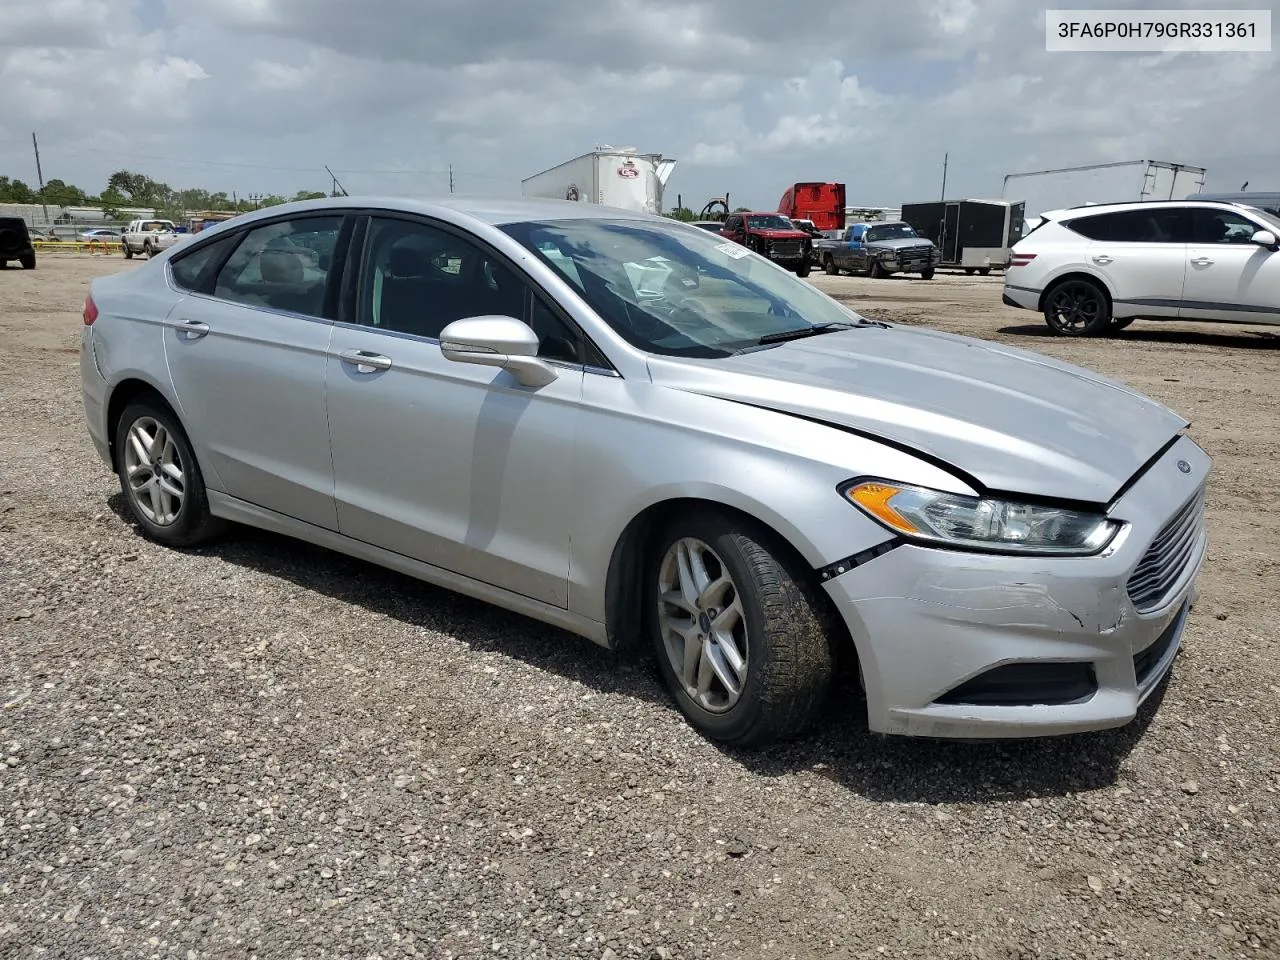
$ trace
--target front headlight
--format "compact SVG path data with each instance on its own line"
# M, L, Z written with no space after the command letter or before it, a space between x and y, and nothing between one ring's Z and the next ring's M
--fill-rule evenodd
M1085 513L1057 507L1021 502L972 497L881 481L859 481L844 486L841 492L866 514L905 538L942 546L999 553L1070 555L1090 555L1100 551L1110 543L1122 525L1100 514Z

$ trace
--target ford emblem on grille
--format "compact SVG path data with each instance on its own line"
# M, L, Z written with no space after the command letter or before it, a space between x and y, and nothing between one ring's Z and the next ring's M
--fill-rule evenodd
M1177 468L1183 473L1188 475L1191 471L1191 465L1185 460L1177 460Z

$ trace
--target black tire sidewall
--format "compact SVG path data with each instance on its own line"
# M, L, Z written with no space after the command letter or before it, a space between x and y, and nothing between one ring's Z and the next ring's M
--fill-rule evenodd
M185 546L201 538L201 529L208 523L207 495L202 476L192 447L184 431L174 415L162 405L154 402L140 401L131 404L124 410L117 425L115 440L116 471L130 514L149 538L172 546ZM171 435L183 460L185 492L177 520L170 525L160 526L147 519L137 507L125 474L125 446L128 441L128 432L135 422L142 417L153 418Z
M731 742L743 738L758 725L764 705L762 689L771 654L756 577L734 534L747 536L761 546L765 546L752 532L713 515L705 517L688 517L668 526L657 540L645 566L644 600L651 641L663 679L682 711L696 728L712 739ZM730 711L720 714L709 713L688 696L670 664L658 619L657 584L661 562L672 543L686 537L697 538L710 546L720 557L729 571L741 599L746 622L748 651L748 675L741 697Z

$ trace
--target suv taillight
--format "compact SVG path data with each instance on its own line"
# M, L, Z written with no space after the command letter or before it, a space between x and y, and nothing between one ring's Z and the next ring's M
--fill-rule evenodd
M91 326L98 317L99 313L98 309L90 294L85 299L82 316L83 320L85 326Z
M1037 254L1023 253L1012 253L1011 260L1009 266L1012 267L1028 265L1036 258Z

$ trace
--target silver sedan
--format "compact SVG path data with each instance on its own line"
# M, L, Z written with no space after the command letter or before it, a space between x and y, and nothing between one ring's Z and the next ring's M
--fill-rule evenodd
M1058 734L1123 725L1167 674L1177 652L1205 549L1204 490L1210 463L1177 414L1118 383L1045 357L971 339L868 320L740 245L672 220L558 201L441 201L341 197L273 207L211 228L132 271L96 280L85 304L81 365L86 427L146 537L180 548L207 541L229 521L267 528L383 565L559 626L608 647L650 646L677 705L705 736L740 746L758 746L800 731L820 713L842 659L861 675L869 728L884 733L975 738Z

